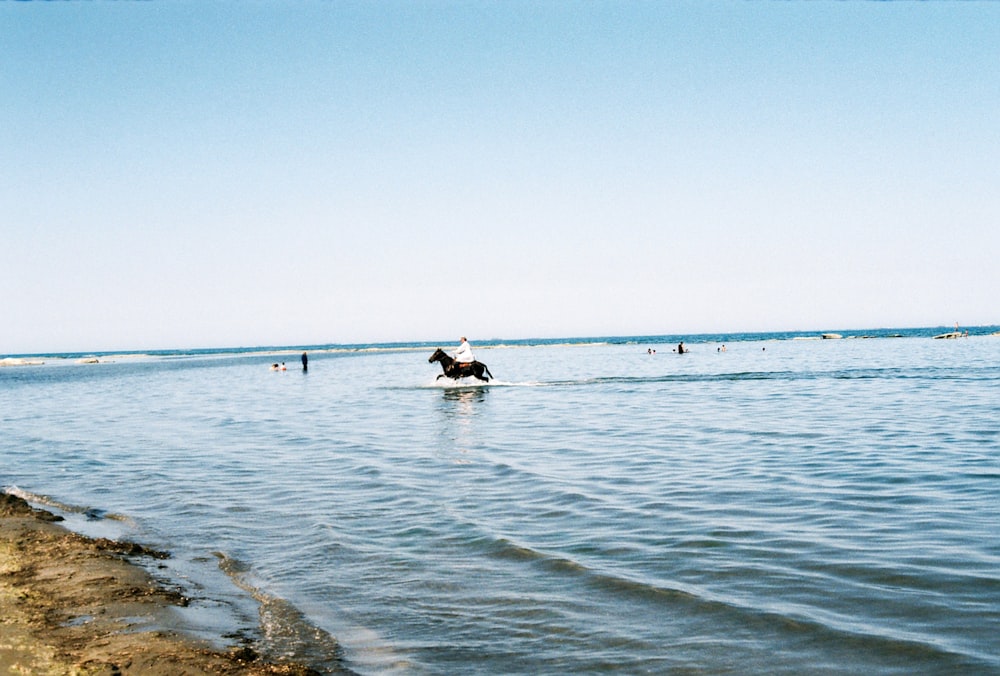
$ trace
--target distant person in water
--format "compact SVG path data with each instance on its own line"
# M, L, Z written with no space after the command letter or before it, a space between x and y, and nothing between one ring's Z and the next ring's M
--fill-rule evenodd
M686 350L682 341L678 346L677 349L677 353L679 354L683 354L687 351Z
M308 357L306 352L303 352L301 356L301 360L303 372L308 370Z
M460 363L470 363L476 361L471 347L466 338L464 336L460 338L460 343L454 355L455 360Z

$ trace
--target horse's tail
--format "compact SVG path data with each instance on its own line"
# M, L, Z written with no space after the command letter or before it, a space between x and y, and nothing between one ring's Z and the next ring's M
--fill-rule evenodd
M483 364L484 372L488 375L490 379L494 378L486 365L487 364Z

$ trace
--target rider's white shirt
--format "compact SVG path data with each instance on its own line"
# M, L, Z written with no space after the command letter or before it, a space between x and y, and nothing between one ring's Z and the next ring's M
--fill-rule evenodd
M467 341L462 342L455 353L454 358L459 362L473 362L475 359L471 347Z

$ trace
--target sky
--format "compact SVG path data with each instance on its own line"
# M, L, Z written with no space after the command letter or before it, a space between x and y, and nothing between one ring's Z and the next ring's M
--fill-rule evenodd
M1000 324L1000 3L990 2L380 1L253 2L174 0L167 2L0 2L0 354L438 340L626 335Z

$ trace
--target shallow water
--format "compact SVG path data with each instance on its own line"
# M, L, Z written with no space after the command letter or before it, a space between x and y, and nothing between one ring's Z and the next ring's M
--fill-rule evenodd
M975 336L951 341L911 338L825 341L757 340L694 343L690 355L671 354L671 344L543 345L476 350L498 379L488 386L446 387L434 380L440 368L425 361L431 349L312 352L308 374L298 368L297 355L124 356L104 364L53 363L0 369L0 484L76 513L74 528L122 530L125 536L173 553L169 574L182 579L198 600L188 618L208 631L245 631L259 620L269 648L322 669L377 673L1000 673L1000 337ZM282 358L295 367L275 374L267 365Z

